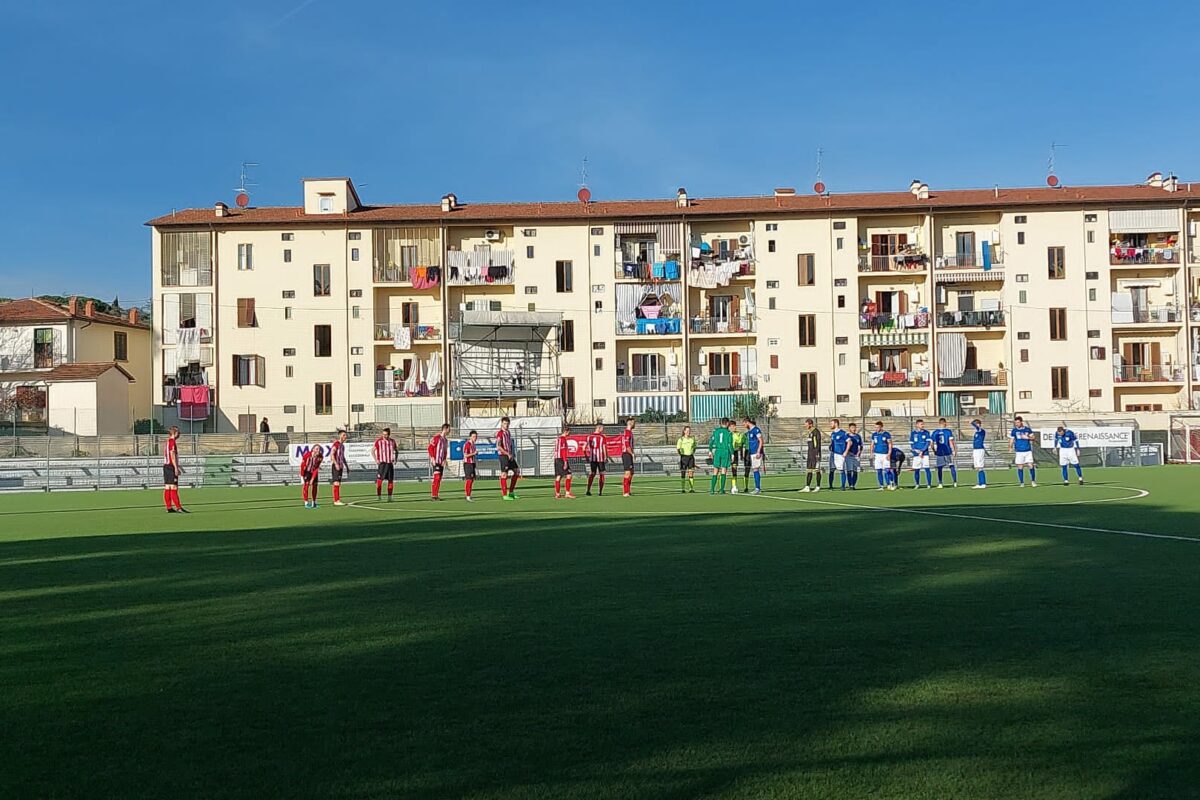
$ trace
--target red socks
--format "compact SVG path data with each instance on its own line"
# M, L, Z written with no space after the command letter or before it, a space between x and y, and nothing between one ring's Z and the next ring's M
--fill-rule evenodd
M502 497L508 495L508 484L507 477L502 473L499 478L500 487L501 489Z
M164 488L163 493L164 503L167 510L172 509L171 488Z
M565 481L565 485L566 493L569 494L571 493L571 488L572 476L568 475Z
M591 474L588 476L587 487L587 491L590 492L592 488L594 479L595 479L595 474Z
M631 490L631 486L632 478L629 476L625 476L622 481L623 491L624 494L629 494Z
M334 502L340 501L340 484L334 484L332 489Z
M306 503L309 499L309 486L307 482L302 485L302 498Z
M515 493L517 483L519 476L515 475L510 478L509 484L509 494Z
M389 498L391 498L393 494L394 482L389 481L387 485L387 493Z
M169 494L169 501L173 503L174 507L178 510L182 508L180 500L178 488L174 487L168 490Z
M382 480L377 478L376 482L377 498L382 496Z
M470 498L472 491L473 483L473 479L467 479L465 482L465 496Z
M556 476L554 485L555 489L555 493L556 497L560 494L562 479Z
M442 475L439 473L435 473L432 480L432 497L437 498L439 493Z

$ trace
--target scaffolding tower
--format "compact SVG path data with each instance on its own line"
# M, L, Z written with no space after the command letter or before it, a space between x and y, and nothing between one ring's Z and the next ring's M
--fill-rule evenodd
M448 383L452 388L451 398L456 419L471 416L472 411L484 408L519 416L561 416L561 381L557 335L563 319L558 312L462 311L460 321L450 324L452 380Z

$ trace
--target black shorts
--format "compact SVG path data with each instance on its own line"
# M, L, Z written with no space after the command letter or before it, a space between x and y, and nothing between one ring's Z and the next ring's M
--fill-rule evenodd
M742 451L742 457L743 465L748 468L751 464L751 455L747 448L747 450Z
M319 472L308 470L310 471L302 471L301 474L302 482L305 484L309 484L315 482L319 477Z
M432 471L436 474L441 475L444 473L445 465L443 464L436 464L432 466Z
M476 464L472 462L464 462L463 471L464 479L471 480L476 479Z
M333 483L338 483L342 482L344 475L344 470L334 466L331 470L332 480Z
M520 470L516 460L502 454L499 456L500 468L501 473L509 473L513 475L520 475Z
M902 457L898 459L894 458L890 460L891 469L897 470L903 467L904 462L905 464L906 457Z
M590 470L593 475L597 473L606 473L606 461L590 461Z
M558 459L556 458L554 462L555 477L564 477L572 474L569 461L564 459Z
M377 480L385 480L390 482L394 481L394 464L390 463L379 463L377 469Z
M632 471L634 468L634 459L632 454L628 453L622 453L621 457L622 461L622 466L624 471Z
M818 469L820 464L820 459L821 455L820 451L810 449L807 451L806 462L806 468L810 470Z
M680 470L694 470L696 467L696 462L694 454L682 456L680 458Z
M165 464L163 467L163 477L164 485L177 485L178 481L178 476L175 467L169 464Z

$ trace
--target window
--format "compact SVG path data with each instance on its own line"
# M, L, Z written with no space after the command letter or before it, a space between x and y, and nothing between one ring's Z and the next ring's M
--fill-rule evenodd
M356 262L360 260L360 253L359 248L355 247L356 248L351 248L351 261Z
M839 294L837 297L837 308L842 309L846 307L846 299L844 294Z
M1024 224L1028 221L1026 215L1016 215L1014 218L1014 224Z
M314 264L313 269L314 291L314 296L330 296L331 292L331 278L330 265L326 264Z
M798 285L805 286L811 286L815 285L815 254L798 254L797 258L798 274Z
M575 384L575 379L572 377L565 377L561 379L561 404L564 409L574 409L576 405Z
M331 415L333 411L332 392L332 383L325 382L315 384L315 413L318 415Z
M237 298L237 326L240 328L257 327L257 323L254 298Z
M1106 356L1106 347L1100 346L1092 346L1090 349L1090 356L1092 360L1105 360Z
M1095 398L1102 397L1102 390L1098 389L1089 389L1089 398Z
M363 295L363 290L359 289L351 289L348 295L352 298L361 298Z
M775 369L779 369L779 358L777 354L770 354L770 368Z
M238 432L244 434L257 432L257 419L256 415L248 414L238 414Z
M1097 298L1097 289L1093 287L1088 289L1088 300L1091 302L1096 302Z
M357 241L361 240L361 232L353 231L348 233L348 239L352 241Z
M555 273L556 275L556 291L560 293L573 292L573 266L571 261L556 261Z
M262 356L254 355L233 355L233 382L235 386L252 386L265 387L265 360Z
M846 353L838 353L838 366L846 366L847 360Z
M1098 215L1094 213L1086 213L1084 217L1085 223L1096 223L1098 219Z
M294 241L294 234L289 232L281 233L281 241Z
M314 328L314 353L315 357L331 357L332 353L332 333L330 325L316 325Z
M591 235L595 236L599 236L603 235L604 231L603 227L592 227L590 230Z
M1048 261L1048 273L1050 279L1065 279L1065 247L1047 247Z
M594 359L594 369L598 372L603 370L603 357L598 357Z
M333 197L330 195L321 195L319 198L319 213L332 213L333 209Z
M524 289L524 293L528 295L536 295L538 287L536 286L525 286Z
M400 303L400 311L401 323L406 326L411 326L419 324L419 303L414 301Z
M1086 233L1086 241L1090 244L1095 242L1095 230L1088 230Z
M771 289L779 289L779 280L768 280L766 283L766 288Z
M606 346L606 343L602 341L593 342L593 350L604 350Z
M773 337L768 339L768 347L779 347L779 339Z
M1018 231L1016 239L1018 245L1025 245L1025 231Z
M530 229L522 229L522 234L524 237L531 238L536 237L537 233L537 229L528 228Z
M1021 390L1018 394L1019 399L1024 400L1028 400L1032 399L1032 391L1028 390Z
M593 247L593 255L597 258L601 256L601 245L595 244Z
M495 300L493 301L489 301L489 311L497 312L502 310L502 305L501 301Z
M1049 313L1050 341L1065 341L1067 337L1066 308L1050 308Z
M360 306L356 305L351 307L351 317L354 319L359 319L361 314Z
M844 237L837 237L836 240L835 246L837 250L844 250Z
M290 365L285 365L285 378L294 378L294 366ZM295 413L294 410L290 413Z
M817 403L817 373L813 372L800 374L800 403L803 405L811 405Z
M1028 274L1015 274L1015 282L1020 283L1027 283L1029 279Z
M237 269L241 271L253 270L253 244L238 244L237 249L238 257Z
M291 306L285 306L283 310L284 314L284 320L291 320L293 315Z
M1089 271L1085 273L1085 280L1099 280L1099 271Z
M1069 399L1069 387L1067 371L1067 367L1051 367L1051 399L1058 400L1065 400Z
M365 413L365 404L361 403L352 404L350 409L352 413Z
M598 313L602 312L603 308L603 301L597 299L594 303L594 312Z
M768 247L768 252L772 253L776 253L776 240L770 238L767 243Z
M799 316L799 346L804 347L816 346L815 318L815 314L805 314Z
M844 221L834 221L833 224L833 230L845 230L848 224Z
M606 399L593 399L593 407L597 408L601 408L606 407Z
M1028 363L1030 358L1029 349L1023 348L1019 351L1020 363Z
M114 333L114 361L128 361L128 338L126 332L118 331Z
M1100 338L1102 332L1098 329L1089 329L1087 332L1087 338L1092 339Z
M354 363L352 370L354 377L362 377L362 363Z
M850 400L850 395L846 394L840 394L836 396L836 402L841 403L848 403Z
M526 248L526 259L534 259L534 246L528 245Z
M294 357L296 354L296 348L283 348L283 356L288 357Z
M1018 300L1019 304L1027 304L1027 290L1019 290L1018 295Z
M351 355L356 356L361 356L364 352L364 348L361 346L355 346L350 348Z
M294 299L295 295L295 290L283 290L282 293L282 299Z
M847 286L847 279L843 278L835 278L834 283L835 288L842 288Z
M1030 332L1026 331L1019 331L1017 335L1018 340L1030 340Z
M291 263L292 259L292 253L291 249L283 249L283 263Z
M768 307L771 311L776 309L776 298L773 296L768 298Z
M766 231L771 232L778 230L778 223L766 223L765 227Z
M848 345L848 337L842 336L840 337L835 337L835 345Z
M574 352L575 348L574 329L574 321L569 319L563 319L559 331L558 343L560 352Z
M536 310L536 303L531 302L527 304L527 310L530 312L535 312Z
M1162 404L1127 404L1124 410L1128 412L1138 412L1161 411L1163 410Z

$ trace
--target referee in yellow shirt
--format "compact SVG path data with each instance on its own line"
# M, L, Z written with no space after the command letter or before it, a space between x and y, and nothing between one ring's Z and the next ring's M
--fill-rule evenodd
M675 445L680 458L681 493L694 493L694 480L696 440L691 434L690 426L685 426Z

